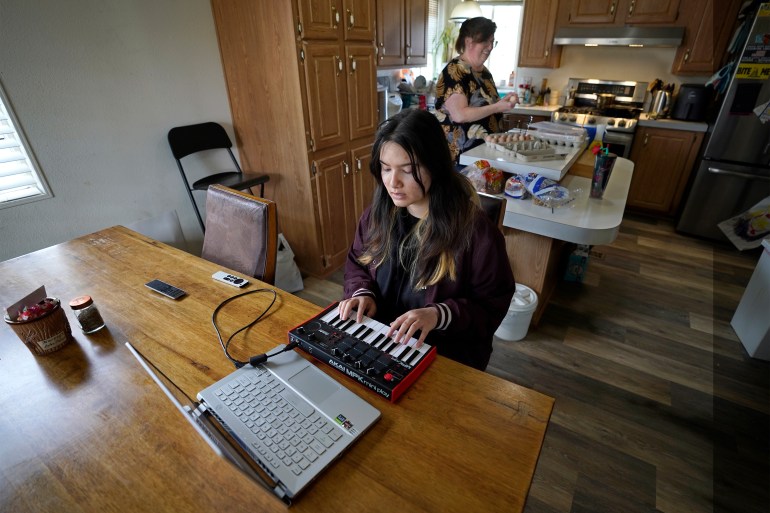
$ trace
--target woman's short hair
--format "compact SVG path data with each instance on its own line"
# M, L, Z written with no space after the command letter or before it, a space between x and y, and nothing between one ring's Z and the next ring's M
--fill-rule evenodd
M461 25L458 37L455 43L455 50L458 54L462 54L465 50L465 40L468 36L475 42L482 42L490 40L494 36L496 29L496 24L490 19L483 17L476 17L465 20Z

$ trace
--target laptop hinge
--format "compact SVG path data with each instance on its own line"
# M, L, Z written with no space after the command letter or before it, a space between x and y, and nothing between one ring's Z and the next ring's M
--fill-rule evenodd
M202 403L197 403L197 407L194 409L187 405L183 407L190 412L193 417L197 420L204 415L207 411L206 406Z
M275 479L271 479L275 484L271 489L271 485L262 476L252 469L250 471L246 471L247 474L258 479L261 484L267 489L272 491L279 499L287 505L292 505L292 500L287 489L283 484ZM206 414L210 415L214 418L218 417L209 413L205 404L201 402L197 404L197 406L194 410L188 406L184 406L196 420ZM246 469L241 468L244 472Z

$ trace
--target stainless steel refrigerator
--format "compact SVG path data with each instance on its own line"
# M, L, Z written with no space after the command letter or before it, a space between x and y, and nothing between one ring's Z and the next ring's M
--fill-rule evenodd
M740 214L770 195L770 114L767 110L770 99L770 3L763 3L746 23L751 27L740 52L716 120L710 125L707 143L695 171L694 178L677 225L677 231L715 240L728 241L717 225L721 222Z

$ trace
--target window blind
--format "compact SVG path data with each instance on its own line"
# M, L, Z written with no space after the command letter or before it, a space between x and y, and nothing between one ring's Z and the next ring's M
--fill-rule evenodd
M11 109L4 90L0 83L0 208L50 196L50 192L33 158Z

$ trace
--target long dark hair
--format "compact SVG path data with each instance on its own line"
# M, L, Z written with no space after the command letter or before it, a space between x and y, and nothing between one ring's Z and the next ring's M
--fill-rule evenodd
M470 37L473 41L478 43L490 40L494 35L496 31L496 24L491 20L484 17L476 17L468 19L462 23L455 45L455 49L458 54L464 53L465 49L465 38Z
M429 112L416 109L409 109L399 113L381 124L375 138L370 169L377 183L374 195L369 224L369 237L364 255L360 259L361 263L379 266L392 252L395 219L401 209L394 204L382 181L380 154L385 143L397 143L409 156L414 178L429 199L428 215L418 222L412 234L416 258L411 271L414 288L420 288L438 283L442 278L456 279L455 255L468 247L470 243L474 218L478 209L478 198L469 181L455 170L445 135L436 117ZM428 173L430 177L430 188L426 192L422 173Z

